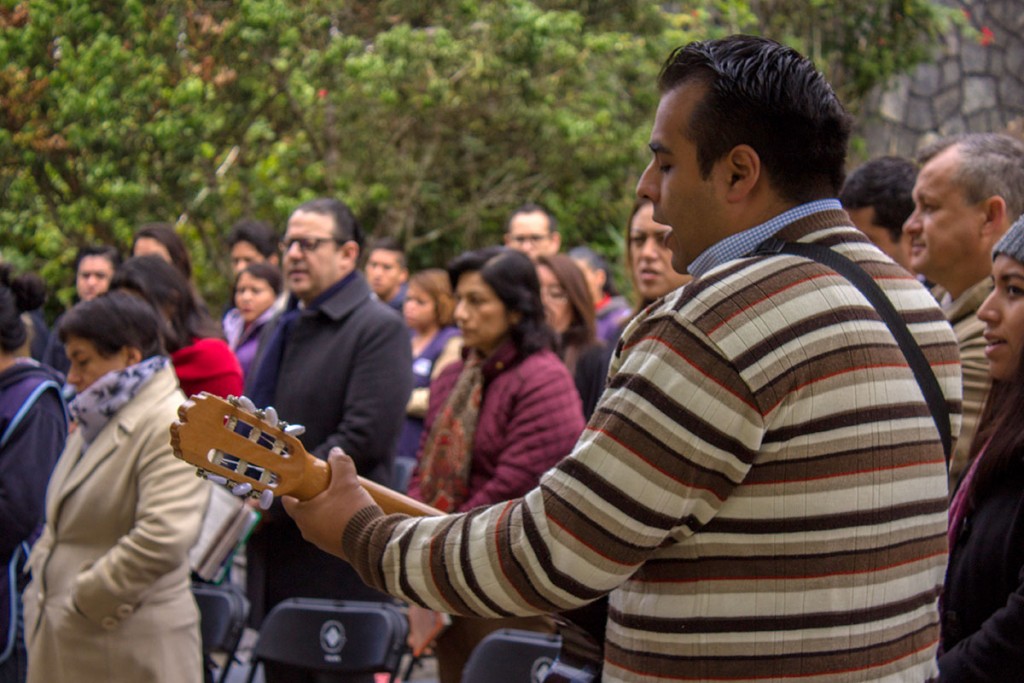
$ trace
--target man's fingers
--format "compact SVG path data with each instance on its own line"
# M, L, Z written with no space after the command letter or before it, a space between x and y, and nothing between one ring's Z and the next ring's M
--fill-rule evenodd
M354 461L339 447L334 447L330 449L328 456L328 463L331 469L332 477L332 481L346 482L357 477Z

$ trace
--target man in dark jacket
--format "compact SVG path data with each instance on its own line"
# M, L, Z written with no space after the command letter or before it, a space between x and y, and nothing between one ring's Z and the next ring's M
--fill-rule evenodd
M301 439L307 450L323 460L335 445L357 456L359 473L386 486L389 482L394 451L411 388L411 354L406 327L398 314L372 297L369 286L357 267L364 233L347 205L335 199L317 199L301 205L290 217L282 244L284 277L291 295L287 308L264 339L247 392L258 406L274 405L282 419L307 428ZM248 586L255 623L278 602L289 597L317 597L341 599L372 599L382 597L364 585L348 565L305 542L294 524L275 503L248 544L249 573Z

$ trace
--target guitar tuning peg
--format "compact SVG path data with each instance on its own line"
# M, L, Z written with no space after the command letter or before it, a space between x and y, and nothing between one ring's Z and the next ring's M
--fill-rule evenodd
M253 488L251 484L247 482L243 482L235 485L231 490L231 493L236 496L242 497L247 495L251 492Z
M271 427L277 427L279 422L279 418L276 410L273 406L269 406L263 410L264 414L263 420Z
M299 424L288 424L284 429L285 433L296 437L300 436L305 433L306 430L304 426Z
M273 492L271 489L267 488L260 493L258 499L258 505L263 510L269 509L273 501Z
M258 411L255 405L252 400L245 396L239 396L238 399L238 405L243 411L254 414Z
M224 477L220 475L212 474L207 474L206 478L211 482L215 484L224 486L228 484L228 480Z

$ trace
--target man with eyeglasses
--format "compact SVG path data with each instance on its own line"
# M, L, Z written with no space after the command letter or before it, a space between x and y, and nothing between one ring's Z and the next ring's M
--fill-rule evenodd
M558 253L560 248L560 235L557 230L557 220L543 207L532 202L521 206L512 213L506 226L505 245L510 248L525 253L534 263L540 256L551 256Z
M274 406L282 419L307 428L300 438L308 451L323 459L334 446L359 455L359 473L384 485L389 484L394 451L411 387L411 358L407 331L400 315L373 297L369 285L357 266L364 239L363 230L347 205L330 197L302 203L290 216L281 246L284 277L291 295L286 309L271 332L263 338L248 393L257 406ZM305 542L292 521L275 504L248 543L249 574L248 587L256 624L275 604L288 597L318 597L340 599L379 599L381 595L365 587L348 565Z

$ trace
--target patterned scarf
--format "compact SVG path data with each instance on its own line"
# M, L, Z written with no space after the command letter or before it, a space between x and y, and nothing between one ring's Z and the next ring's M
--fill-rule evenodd
M69 405L69 411L83 437L84 445L83 451L88 447L117 411L134 397L146 382L171 362L164 356L154 356L121 370L112 370L98 379L75 398Z
M454 512L468 497L468 488L473 442L483 390L482 360L470 355L452 391L431 427L419 464L421 474L420 489L425 502L447 513Z

